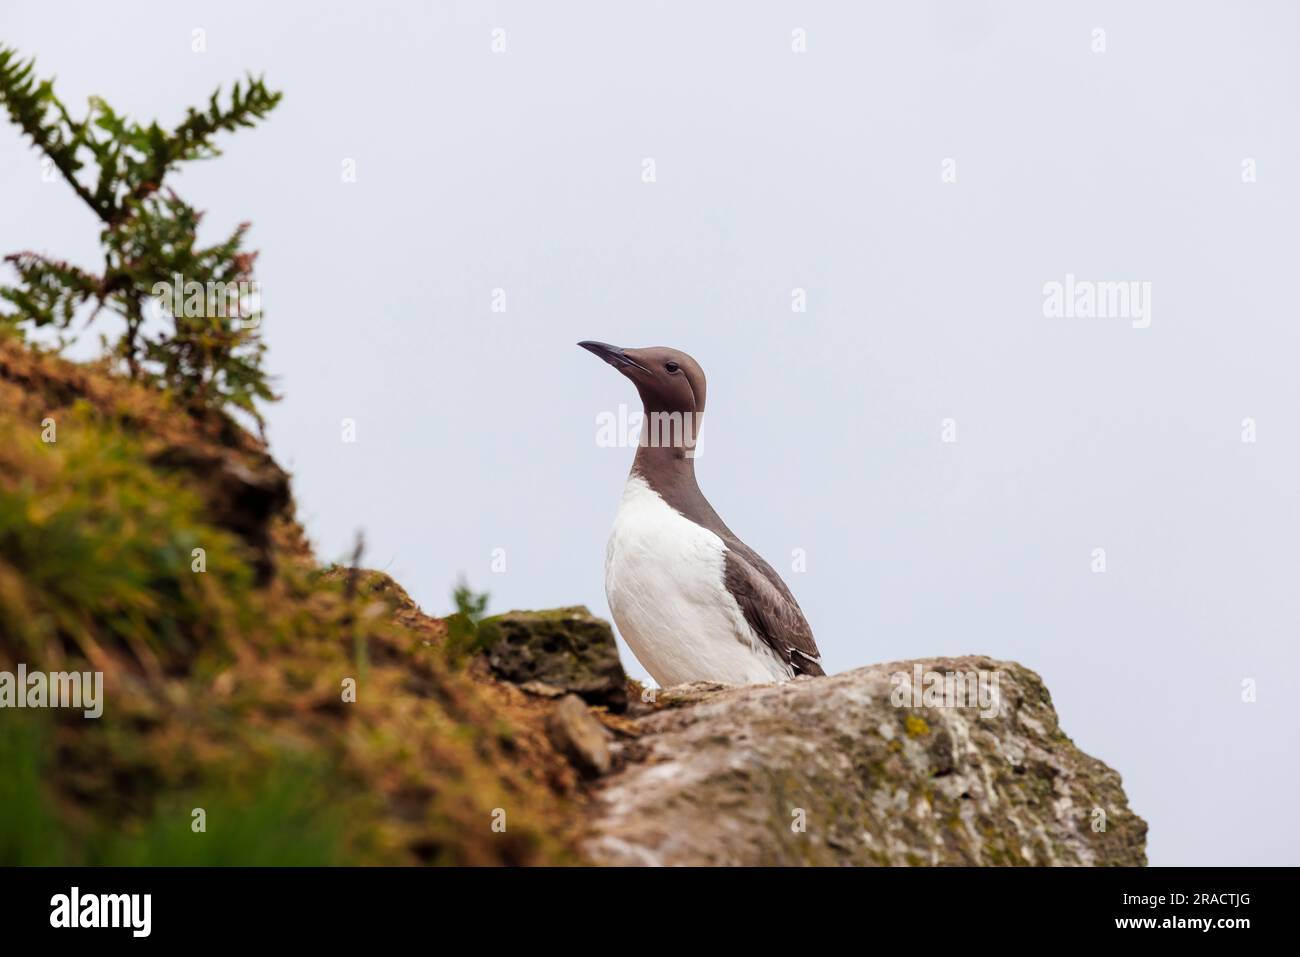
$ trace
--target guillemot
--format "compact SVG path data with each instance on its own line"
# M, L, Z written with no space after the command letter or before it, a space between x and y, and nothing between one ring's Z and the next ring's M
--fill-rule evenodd
M607 546L605 569L606 595L616 626L639 661L662 687L700 680L739 684L785 681L799 675L824 675L813 633L792 593L772 567L744 543L720 520L695 481L694 453L707 393L703 370L690 355L665 347L625 349L592 340L578 343L630 378L642 399L644 415L642 434Z

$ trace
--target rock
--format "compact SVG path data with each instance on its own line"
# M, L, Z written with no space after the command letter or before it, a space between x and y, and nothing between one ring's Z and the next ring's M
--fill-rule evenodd
M1117 772L1079 750L1061 730L1047 690L1037 675L1018 664L968 657L877 665L826 678L805 678L779 685L667 689L655 697L660 710L636 720L638 735L624 745L620 769L601 782L582 848L588 861L610 865L1145 865L1146 823L1129 809ZM982 707L957 707L961 700L911 697L933 687L932 673L984 674L990 696Z
M531 695L539 697L555 699L563 697L567 694L563 689L552 686L539 681L528 681L518 685L519 689Z
M555 748L565 755L579 772L588 777L596 777L609 772L612 761L607 739L607 733L591 714L582 699L570 693L560 700L546 722L548 735Z
M699 702L718 692L734 687L722 683L710 681L700 681L659 689L652 689L644 695L649 702L659 707L678 707Z
M547 686L577 695L590 704L602 705L620 713L628 708L627 679L620 662L612 630L607 622L591 615L585 607L578 606L545 611L514 611L485 619L479 625L479 641L484 648L488 665L495 676L518 685Z

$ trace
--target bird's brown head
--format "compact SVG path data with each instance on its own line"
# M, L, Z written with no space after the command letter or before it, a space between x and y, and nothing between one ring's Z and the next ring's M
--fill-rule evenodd
M577 343L613 366L632 381L641 397L646 412L689 413L697 424L704 411L706 395L706 381L702 368L692 357L680 351L665 347L625 349L597 341L584 341Z

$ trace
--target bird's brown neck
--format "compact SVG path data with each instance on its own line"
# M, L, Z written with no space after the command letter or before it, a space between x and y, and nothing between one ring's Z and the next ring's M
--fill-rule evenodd
M701 416L695 413L654 413L646 410L640 441L632 466L632 474L639 476L672 507L685 517L725 538L734 537L704 497L697 483L695 472L695 460Z

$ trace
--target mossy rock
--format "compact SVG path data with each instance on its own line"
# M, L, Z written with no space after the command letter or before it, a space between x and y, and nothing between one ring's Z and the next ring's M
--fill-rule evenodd
M612 630L608 622L594 616L583 606L574 606L543 611L513 611L485 619L479 625L479 641L491 670L497 677L515 684L537 683L577 695L589 704L605 706L619 713L628 708L627 679L621 664Z

